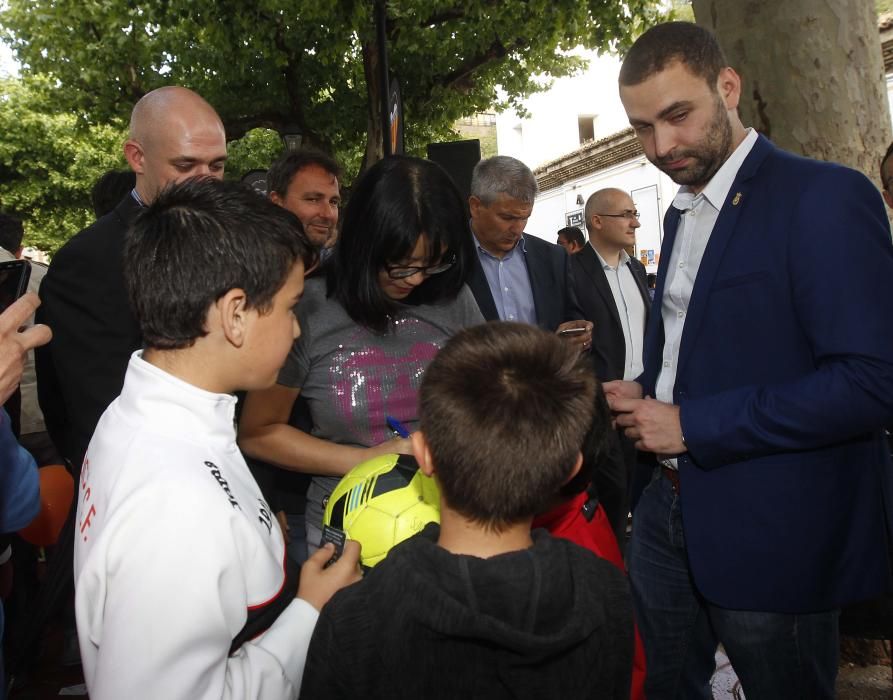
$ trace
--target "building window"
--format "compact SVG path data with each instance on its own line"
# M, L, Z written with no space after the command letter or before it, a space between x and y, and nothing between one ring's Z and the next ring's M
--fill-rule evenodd
M596 115L579 115L578 118L579 143L582 144L595 139L595 127Z

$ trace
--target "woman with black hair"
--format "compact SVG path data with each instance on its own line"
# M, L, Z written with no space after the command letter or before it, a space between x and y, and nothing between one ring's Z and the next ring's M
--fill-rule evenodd
M308 280L297 313L301 331L274 387L247 395L240 425L240 446L246 454L284 468L314 474L307 496L307 543L312 548L319 546L324 500L347 471L360 462L385 453L411 453L410 440L393 436L385 417L394 416L412 431L417 425L417 394L425 368L448 338L462 328L484 322L479 310L465 282L474 260L473 241L461 196L445 171L431 161L395 155L374 165L357 182L345 211L342 230L325 274ZM309 434L287 424L291 408L299 394L307 400L314 428Z

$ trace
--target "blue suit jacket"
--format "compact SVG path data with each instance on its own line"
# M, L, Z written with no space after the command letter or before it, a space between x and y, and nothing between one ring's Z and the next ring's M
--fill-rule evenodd
M674 394L689 452L679 458L682 512L689 560L696 586L709 601L730 608L790 612L830 609L847 602L872 597L891 587L887 540L891 465L881 428L893 418L893 250L888 223L879 193L865 176L842 166L805 159L782 151L761 136L740 169L712 233L696 279L682 337ZM660 308L679 215L672 207L667 214L654 306L646 336L643 390L652 395L661 364L664 337Z

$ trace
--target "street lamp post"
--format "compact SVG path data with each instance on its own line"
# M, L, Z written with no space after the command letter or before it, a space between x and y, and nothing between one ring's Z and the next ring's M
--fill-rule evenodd
M299 126L292 124L285 126L280 132L282 140L287 151L293 151L297 150L302 146L303 134Z

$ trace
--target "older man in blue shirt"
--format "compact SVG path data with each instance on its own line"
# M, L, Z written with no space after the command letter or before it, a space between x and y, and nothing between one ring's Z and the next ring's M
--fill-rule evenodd
M532 211L537 189L536 179L528 167L516 159L504 155L480 161L473 172L469 205L478 261L469 284L486 320L506 320L530 323L566 336L568 340L586 351L591 347L592 323L584 319L573 289L572 276L568 255L561 247L524 233L525 226Z
M537 190L535 177L528 167L516 159L503 155L479 161L473 173L469 203L477 260L469 284L485 319L526 322L557 333L579 347L582 352L589 352L592 344L593 323L586 319L575 294L570 257L562 247L523 232L532 211ZM610 521L617 524L615 531L622 547L627 516L626 499L626 472L619 444L615 437L604 456L586 455L587 459L599 459L597 466L593 468L594 495L600 500Z

